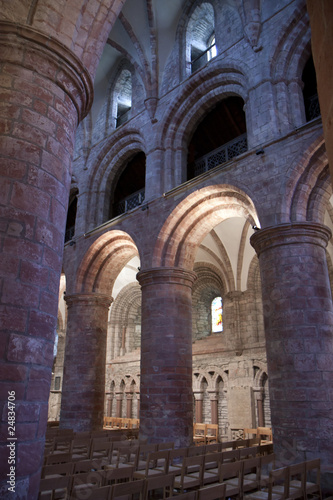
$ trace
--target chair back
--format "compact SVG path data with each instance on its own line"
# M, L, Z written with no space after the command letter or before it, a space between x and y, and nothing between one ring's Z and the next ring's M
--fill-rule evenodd
M128 482L120 483L115 484L111 486L110 500L115 500L120 497L127 495L132 499L135 495L139 494L141 500L144 494L145 480L143 479L141 480L136 480Z

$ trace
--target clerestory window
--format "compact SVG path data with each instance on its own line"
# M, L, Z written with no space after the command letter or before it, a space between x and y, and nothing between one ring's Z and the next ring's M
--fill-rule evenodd
M191 16L187 27L186 36L186 43L187 63L188 73L193 73L217 55L215 39L214 11L212 5L209 3L204 2L196 8Z
M220 297L215 297L212 302L211 305L211 313L212 323L211 328L213 333L223 332L223 317L222 298Z
M115 85L114 96L114 115L116 119L116 128L120 126L127 121L130 117L130 112L132 105L132 77L130 71L126 69L123 69L120 74Z

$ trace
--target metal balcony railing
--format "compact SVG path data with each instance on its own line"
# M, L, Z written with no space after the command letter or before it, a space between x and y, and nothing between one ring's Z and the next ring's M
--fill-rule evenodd
M197 176L219 165L224 163L241 154L247 151L248 148L247 143L247 134L245 133L240 136L205 155L199 159L195 162L194 175Z
M136 192L125 198L115 205L115 216L117 216L127 212L128 211L133 209L142 204L145 198L145 189Z

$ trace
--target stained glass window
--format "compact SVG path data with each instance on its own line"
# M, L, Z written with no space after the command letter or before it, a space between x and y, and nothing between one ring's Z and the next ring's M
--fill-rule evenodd
M214 333L223 331L222 309L222 298L220 297L215 297L212 302L211 306L212 322L212 332Z

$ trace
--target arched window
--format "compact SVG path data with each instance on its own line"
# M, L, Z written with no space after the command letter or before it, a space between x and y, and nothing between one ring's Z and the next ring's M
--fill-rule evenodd
M223 332L223 320L222 311L223 313L222 304L222 298L220 297L215 297L212 302L211 305L212 330L213 333Z
M207 59L209 62L212 58L216 57L217 53L215 37L215 34L213 34L210 38L208 44Z
M241 154L247 151L246 119L244 109L244 100L238 96L230 96L217 103L217 105L206 114L198 125L191 138L188 145L187 180L191 179L219 165L229 161Z
M145 198L145 180L146 158L145 154L143 152L139 152L127 162L119 178L115 187L112 205L110 207L110 218L112 218L133 209L142 204Z
M77 190L76 188L71 190L69 200L68 208L66 225L65 238L64 243L68 242L73 239L75 231L75 227L77 208L77 202L78 188Z
M305 105L306 120L307 122L312 120L316 118L321 114L319 105L319 101L318 97L316 76L315 69L312 56L311 56L306 63L302 73L303 89L304 107Z
M115 85L114 96L114 115L116 118L116 128L123 124L128 120L130 116L130 112L132 104L132 77L130 71L126 69L123 69L120 74Z
M194 72L204 65L214 57L216 56L215 34L214 17L214 11L212 5L209 3L204 2L195 9L190 19L187 27L186 38L187 70L189 74Z

